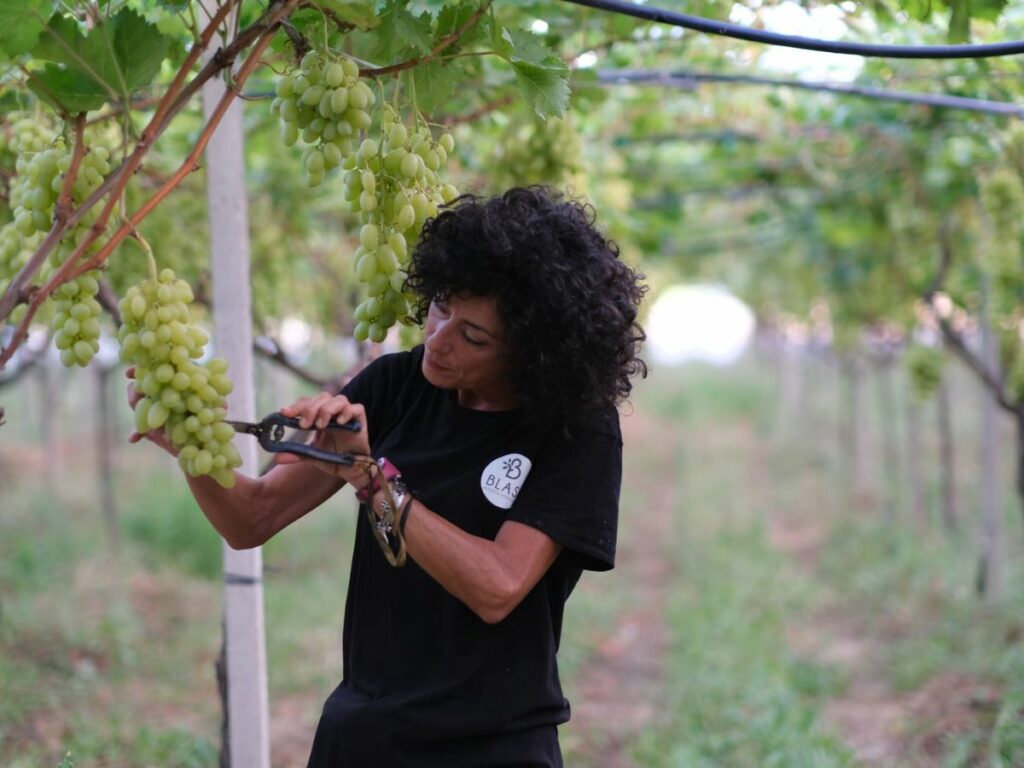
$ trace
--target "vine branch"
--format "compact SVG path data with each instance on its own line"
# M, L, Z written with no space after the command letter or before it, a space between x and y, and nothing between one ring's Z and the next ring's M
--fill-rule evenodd
M981 358L970 349L966 341L939 312L935 304L936 296L944 284L953 260L952 246L949 237L948 226L944 221L939 231L940 261L938 270L923 298L931 310L945 341L956 354L981 380L994 396L1001 408L1013 414L1018 414L1018 407L1007 399L1002 385L998 378L988 367Z
M481 16L487 11L491 4L491 0L487 0L484 4L455 31L441 40L425 57L415 57L399 63L379 68L360 69L360 75L370 77L376 77L413 68L423 63L433 60L444 50L459 40L466 32L477 24Z

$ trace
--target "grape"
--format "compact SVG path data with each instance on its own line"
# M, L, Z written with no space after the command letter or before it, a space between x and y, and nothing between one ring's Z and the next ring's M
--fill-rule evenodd
M303 159L307 182L314 187L322 183L327 173L339 166L345 171L345 200L360 219L359 246L352 257L357 280L367 287L368 299L357 308L356 340L382 341L393 324L408 317L411 297L405 294L405 265L426 219L437 214L439 207L459 195L451 184L442 184L438 175L456 146L452 135L446 132L435 139L430 128L420 121L413 129L406 126L392 105L379 107L380 136L359 138L373 123L371 112L376 100L373 90L359 78L359 68L352 60L329 51L311 51L304 56L298 67L277 81L271 111L280 117L282 142L290 146L300 139L306 144Z
M343 158L352 153L354 136L370 127L372 120L367 110L377 101L373 91L359 76L358 65L346 58L340 58L331 52L311 51L304 56L298 68L280 78L275 88L276 97L270 106L281 122L281 141L287 146L292 146L300 140L309 145L304 156L307 183L314 187L322 183L327 172L341 163Z
M50 135L32 121L20 120L12 126L15 138L10 147L18 153L16 164L17 176L10 186L10 205L14 220L0 231L0 284L4 289L52 226L56 204L65 183L65 175L71 166L72 152L62 137ZM100 306L95 297L99 290L98 273L93 271L61 285L54 295L55 343L65 366L86 366L99 349L100 323ZM70 189L70 207L78 206L99 187L110 170L110 152L94 133L87 132L81 163ZM86 238L95 217L88 214L57 243L40 275L45 278L50 271L60 266Z
M216 357L205 364L196 363L210 337L191 323L188 305L194 300L191 288L170 269L163 269L156 280L149 279L129 288L119 304L123 322L118 332L121 360L135 366L136 387L144 396L135 407L136 426L139 432L162 429L178 453L180 467L192 476L209 475L224 487L232 487L235 481L234 469L241 465L241 457L231 441L235 430L224 421L226 414L224 397L233 389L225 360Z
M354 337L358 340L382 341L392 325L408 316L411 296L404 294L405 274L412 244L417 240L425 220L437 214L439 206L457 196L452 185L440 185L437 173L454 147L454 139L447 132L435 140L428 126L420 125L411 131L402 123L391 107L383 107L381 121L382 132L379 141L367 137L355 153L344 160L346 199L359 214L362 224L359 234L360 244L354 255L356 278L367 287L368 298L356 308Z
M506 131L504 143L500 145L491 165L495 173L494 184L499 188L540 183L549 184L582 186L578 180L584 171L582 139L579 132L569 118L537 121Z

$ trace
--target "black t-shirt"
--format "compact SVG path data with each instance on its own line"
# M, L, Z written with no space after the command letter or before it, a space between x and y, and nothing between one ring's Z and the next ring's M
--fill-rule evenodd
M469 533L493 540L505 520L514 520L543 531L565 547L543 578L503 621L489 626L409 559L405 567L395 568L386 563L361 509L356 534L343 631L344 679L325 704L309 764L318 768L362 767L561 766L555 726L569 720L569 704L562 694L556 663L564 604L584 569L609 570L614 562L622 447L617 410L609 408L569 431L526 421L519 411L487 412L460 407L455 391L434 388L421 374L422 346L412 351L380 357L342 390L348 398L365 406L373 456L385 456L399 469L415 497L427 507Z

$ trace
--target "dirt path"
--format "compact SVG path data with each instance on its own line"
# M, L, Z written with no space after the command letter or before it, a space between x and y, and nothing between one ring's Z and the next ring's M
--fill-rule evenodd
M896 692L886 678L884 664L887 641L897 631L883 620L868 624L853 611L835 604L786 628L789 648L799 656L838 669L846 681L843 691L828 702L823 713L823 724L848 746L858 765L873 768L939 768L947 763L948 738L973 730L998 711L1001 693L997 686L953 671L941 671L913 692ZM776 514L769 525L769 542L779 551L791 557L793 567L809 572L803 577L811 579L827 530L821 521L799 521Z
M788 645L799 656L838 669L847 682L842 693L828 702L823 715L824 726L839 736L860 764L886 768L899 765L904 751L906 698L893 692L879 670L881 648L878 640L847 615L837 610L827 610L823 614L809 617L786 628ZM768 529L769 543L778 551L788 556L794 568L804 572L799 578L811 579L819 557L819 551L828 533L826 524L820 520L799 520L778 512L771 516Z
M573 692L573 714L564 749L573 753L575 763L582 761L601 768L629 768L635 764L629 753L639 733L658 722L665 696L665 663L670 637L665 617L672 574L673 517L677 496L676 487L665 487L665 479L675 477L676 439L657 429L646 414L637 411L622 419L625 450L644 454L642 462L633 462L634 485L654 490L641 500L624 501L620 525L616 569L609 576L631 586L628 606L596 647L596 652L579 669ZM636 478L649 478L650 482L635 483Z

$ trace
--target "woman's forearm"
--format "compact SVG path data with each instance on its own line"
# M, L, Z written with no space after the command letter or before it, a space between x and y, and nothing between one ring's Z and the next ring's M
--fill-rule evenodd
M345 483L340 478L329 476L307 463L275 467L268 473L258 478L251 478L236 471L236 482L233 488L227 489L208 476L193 477L186 475L187 482L201 510L216 530L234 549L246 549L262 545L278 532L320 505Z
M535 585L554 561L561 549L560 545L539 530L514 522L504 523L494 541L469 534L414 500L407 519L404 533L408 553L428 574L487 623L497 623L506 617Z
M235 549L245 549L260 545L266 540L259 535L260 521L263 516L260 509L259 481L236 472L236 482L233 488L227 489L208 476L193 477L185 473L185 477L198 506L218 533Z

